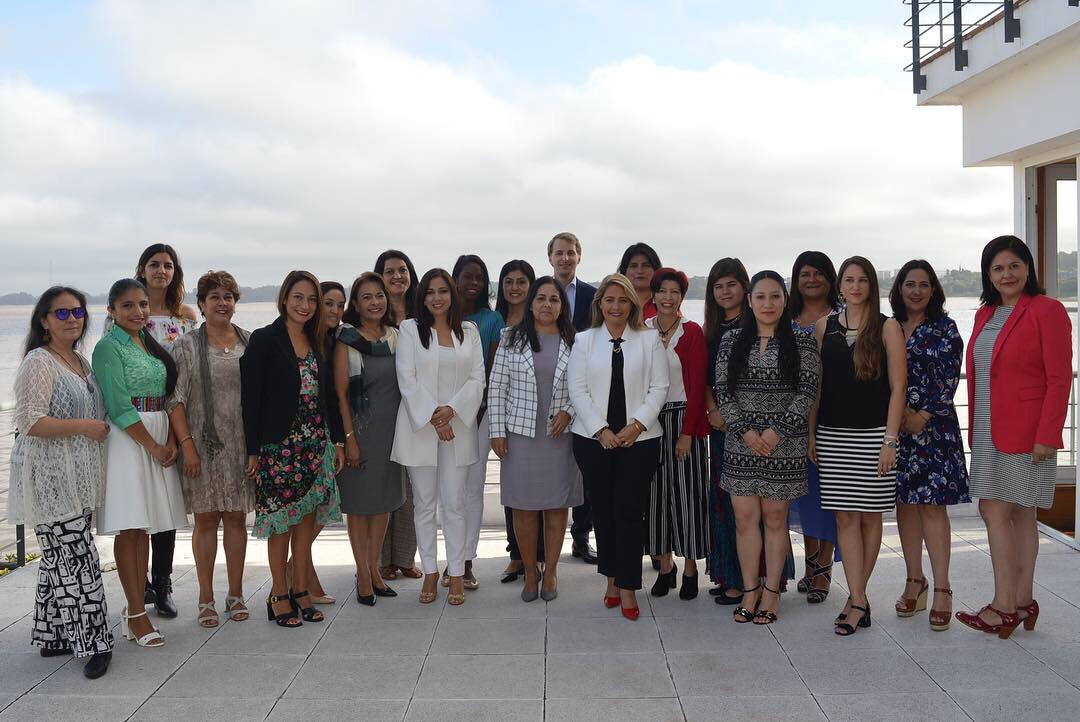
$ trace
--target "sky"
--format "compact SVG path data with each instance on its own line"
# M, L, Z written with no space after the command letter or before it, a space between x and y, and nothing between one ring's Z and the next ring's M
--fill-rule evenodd
M657 249L663 262L700 276L720 257L736 254L752 271L772 267L787 275L796 253L809 248L827 251L836 262L857 253L888 269L921 255L940 268L976 266L983 243L1012 229L1009 168L962 168L959 108L917 108L905 66L905 6L898 2L551 0L187 0L4 3L0 32L0 292L38 292L50 283L67 283L97 293L133 271L140 250L153 241L175 245L190 283L208 269L229 269L243 286L275 284L293 267L345 282L371 267L380 250L406 250L419 270L452 264L459 253L479 253L495 274L506 259L523 257L544 273L546 241L559 231L574 231L584 243L580 276L595 280L614 270L625 246L642 240Z

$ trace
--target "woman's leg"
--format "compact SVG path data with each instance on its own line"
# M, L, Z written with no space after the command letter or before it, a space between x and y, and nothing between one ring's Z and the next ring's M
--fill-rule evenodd
M118 575L123 589L128 617L145 613L144 584L149 554L149 536L144 530L124 530L114 537L114 557L116 562ZM153 631L154 627L147 616L140 616L126 623L137 638Z
M525 592L534 592L538 590L539 580L537 574L536 542L539 532L540 512L513 509L513 527L519 543L519 551L521 555L525 573Z
M898 502L896 511L898 529L906 570L906 578L915 582L907 581L902 594L902 599L915 599L919 594L924 576L922 561L922 554L924 535L922 510L927 505ZM926 546L930 546L929 539Z
M366 549L367 555L366 562L368 569L368 573L374 587L382 589L386 587L379 574L378 567L379 553L384 539L387 533L387 529L390 519L390 513L382 513L368 516ZM357 560L358 567L360 562Z
M1015 545L1022 542L1015 533L1013 523L1013 503L989 499L980 499L979 510L986 526L991 555L995 590L991 604L994 608L1007 613L1014 613L1017 604L1016 593L1018 586L1019 554ZM982 616L984 620L992 624L1000 622L997 613L987 611Z
M228 584L228 596L243 599L243 576L246 562L247 528L245 511L231 511L222 513L223 531L223 545L226 561Z
M1013 531L1013 544L1017 563L1013 599L1015 605L1029 605L1033 600L1034 575L1039 548L1036 512L1036 508L1013 505L1011 516Z
M514 510L510 507L504 506L504 512L505 526L507 537L507 550L510 561L503 574L515 573L523 569L522 558L514 524Z
M582 474L584 487L588 490L591 518L596 540L597 560L597 571L607 579L606 597L616 596L615 576L616 572L616 540L614 506L615 467L614 462L616 451L604 451L599 442L575 434L571 440L576 463Z
M950 575L951 549L951 527L947 505L918 505L922 533L932 569L934 588L951 589ZM931 609L951 609L951 597L947 594L935 592ZM905 558L907 553L905 548Z
M484 496L488 458L492 447L488 433L477 433L478 461L465 469L466 474L463 484L463 514L466 527L464 541L464 559L467 565L463 572L470 581L474 581L475 577L472 572L472 561L476 558L483 514ZM479 423L478 428L487 430L488 426L486 413Z
M300 522L291 528L290 546L293 564L293 587L290 591L296 593L309 592L304 596L296 600L301 607L312 607L310 585L312 578L312 569L311 548L315 526L315 512L310 512Z
M613 508L615 529L616 585L620 590L621 603L624 608L633 609L638 607L635 591L641 588L642 569L641 558L647 535L648 527L645 517L650 495L650 486L659 456L660 438L635 442L631 447L610 452L614 457L614 477L615 491Z
M438 581L437 542L437 523L436 512L438 493L437 467L409 467L409 477L413 492L414 528L421 561L421 569L425 577L423 584L422 594L435 594Z
M312 558L309 569L308 587L312 595L319 597L326 596L326 592L321 583L314 567ZM324 526L315 521L311 536L311 541L309 545L309 554L312 547L319 534L323 530Z
M768 611L777 612L780 604L779 594L782 572L789 549L790 539L788 532L788 509L790 504L789 500L780 500L760 498L761 517L764 524L765 533L764 546L766 565L766 577L761 599L761 608Z
M458 467L455 462L453 444L440 444L437 473L439 505L442 513L443 530L447 559L447 567L450 580L450 594L458 595L464 592L463 580L468 542L469 527L467 519L466 500L466 486L469 467Z
M192 533L192 548L196 566L197 577L199 585L199 595L198 600L200 604L214 602L213 580L217 548L217 531L222 519L221 512L194 513L194 529ZM203 616L210 617L210 611L206 610L199 613L200 620Z
M545 554L545 569L542 589L549 592L557 589L557 567L564 541L569 513L568 508L558 508L543 511L540 515L543 521L544 536L543 541L543 547Z
M862 607L867 607L864 548L862 536L861 513L849 511L836 511L836 519L839 545L843 556L843 567L849 592L850 599L844 609L844 613L848 613L852 603Z
M370 516L359 514L346 514L346 521L347 531L356 569L356 593L361 596L370 596L374 595L373 586L374 582L369 565L370 551L368 547L371 527Z
M267 541L267 548L268 562L272 578L270 595L282 599L271 606L275 614L285 613L291 609L291 603L288 598L290 590L286 578L286 568L291 538L294 527L285 532L271 535Z
M863 512L860 516L861 533L863 546L863 575L864 593L874 570L881 548L883 531L882 512Z
M736 524L736 541L742 576L743 601L741 607L753 611L756 601L760 595L758 574L762 547L762 540L760 531L761 511L761 502L759 497L739 496L730 496ZM782 558L779 566L783 566Z

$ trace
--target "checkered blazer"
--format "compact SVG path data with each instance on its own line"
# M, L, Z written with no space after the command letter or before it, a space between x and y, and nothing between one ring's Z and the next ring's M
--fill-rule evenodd
M496 352L488 384L488 413L490 438L506 438L509 432L528 437L534 437L538 402L536 394L535 370L532 350L527 343L521 348L511 348L506 341L510 328L505 328ZM570 403L566 373L570 356L570 348L565 341L560 339L560 347L554 376L552 397L549 409L549 419L560 411L565 411L573 417L573 410Z

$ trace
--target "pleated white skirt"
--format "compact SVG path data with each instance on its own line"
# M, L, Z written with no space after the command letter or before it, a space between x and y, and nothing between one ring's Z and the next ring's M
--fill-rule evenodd
M111 535L128 529L140 529L153 533L187 527L187 520L181 486L176 465L165 469L153 459L149 453L123 430L113 427L107 437L106 446L107 467L104 500L96 515L98 533ZM165 411L139 413L141 420L153 439L159 443L164 443L168 437L169 421Z

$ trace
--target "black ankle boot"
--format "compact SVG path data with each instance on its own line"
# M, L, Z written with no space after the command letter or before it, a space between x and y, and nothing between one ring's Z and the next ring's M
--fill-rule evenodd
M154 604L157 614L163 617L173 618L177 616L178 612L172 597L171 576L153 576L152 580L152 584L155 596Z
M668 573L659 573L656 581L650 590L651 595L659 597L667 595L669 590L676 587L677 583L677 568L674 564Z
M144 591L144 605L153 605L156 601L156 594L149 580L146 579Z
M112 652L97 653L93 655L84 667L84 676L90 679L97 679L104 675L107 671L112 658Z
M685 573L682 577L682 583L679 594L680 598L684 600L691 600L697 597L698 593L698 582L697 575L691 576L686 576Z

